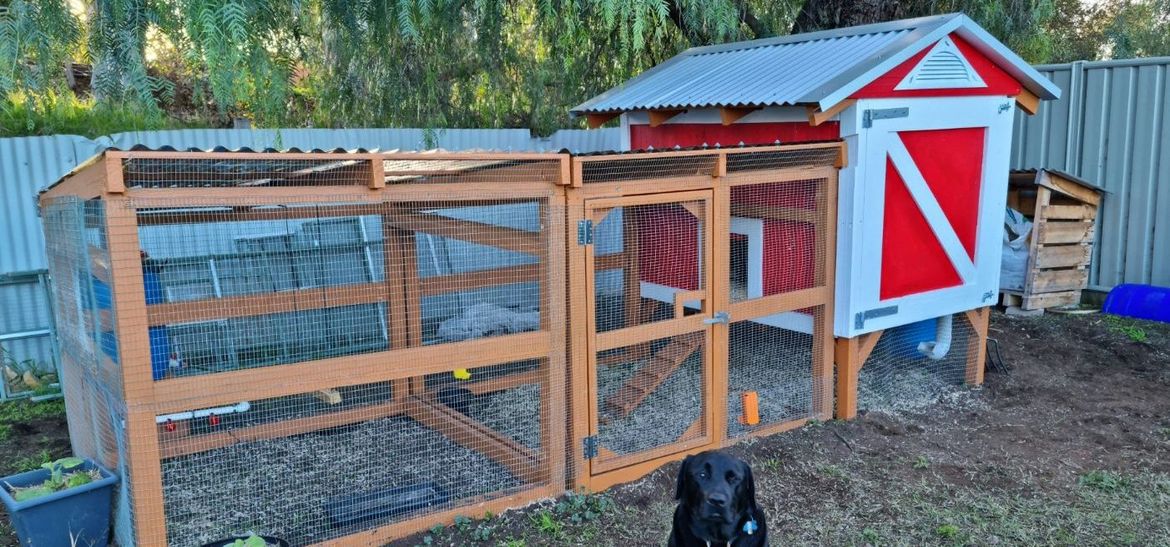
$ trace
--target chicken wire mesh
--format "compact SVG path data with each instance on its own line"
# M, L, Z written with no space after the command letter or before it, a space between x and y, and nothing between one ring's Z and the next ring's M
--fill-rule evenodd
M55 328L50 304L51 290L48 273L43 271L0 274L0 334L0 401L13 398L47 395L59 390L58 358L53 336Z
M969 368L976 365L978 344L984 343L965 315L961 313L892 328L882 332L874 348L860 370L858 380L858 408L862 410L909 411L921 409L933 404L948 394L959 391L967 381Z
M405 523L421 516L564 484L564 440L549 424L564 432L565 365L563 323L564 273L549 246L563 237L563 205L551 202L552 190L531 194L476 188L472 196L444 188L448 201L424 193L362 195L350 201L342 195L300 193L286 202L263 186L370 184L370 159L220 161L212 157L180 161L139 157L122 161L127 187L148 191L111 202L66 199L46 204L44 217L58 284L57 296L73 366L66 368L70 420L78 454L103 459L124 473L117 533L126 545L198 545L246 532L274 533L300 546ZM386 183L528 180L561 175L560 162L387 162ZM124 388L118 355L136 349L117 337L113 302L142 302L125 323L143 329L149 363L136 362ZM191 187L248 191L184 199L158 192ZM153 428L123 431L145 412L153 417ZM120 238L119 258L111 263L108 237ZM152 482L151 466L160 465L161 484ZM107 237L105 225L117 221L120 229ZM134 260L124 251L134 243L140 249ZM125 294L141 278L140 294ZM141 389L143 379L156 385L153 391ZM127 232L127 213L137 226Z

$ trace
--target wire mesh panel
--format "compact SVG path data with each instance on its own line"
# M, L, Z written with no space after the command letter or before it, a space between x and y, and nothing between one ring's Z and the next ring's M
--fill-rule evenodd
M752 320L733 322L730 328L728 370L729 385L727 421L728 435L734 437L765 429L770 426L816 416L814 404L818 397L830 397L831 393L816 393L823 388L815 378L817 353L815 349L817 342L813 334L775 326ZM813 314L815 320L822 320L823 313L818 306Z
M703 437L706 432L704 391L707 384L705 333L700 331L651 340L637 345L617 348L598 353L597 385L599 422L597 438L599 449L596 460L601 468L623 456L683 443ZM615 355L624 356L616 360Z
M703 263L705 248L705 210L708 204L702 200L613 207L593 210L593 215L602 219L593 227L595 318L596 332L603 332L682 317L684 313L700 311L706 286Z
M417 395L395 394L389 382L338 388L332 395L316 392L158 416L158 432L164 457L163 480L170 545L195 545L249 531L274 535L299 545L323 541L432 512L513 493L548 480L547 456L542 451L541 391L505 386L507 375L479 378L504 371L526 372L521 363L472 368L469 380ZM472 416L506 417L491 425Z
M938 401L941 397L958 390L966 382L968 369L977 358L976 351L982 340L963 313L884 330L859 372L858 405L859 409L897 411L921 409Z
M751 182L731 186L729 232L719 241L727 241L729 296L733 323L729 330L727 425L729 438L761 431L774 431L776 426L826 414L824 402L831 398L831 370L825 337L832 336L823 307L831 299L830 255L833 221L829 174L819 178L767 171L794 161L790 153L763 152L728 155L728 172L753 172Z

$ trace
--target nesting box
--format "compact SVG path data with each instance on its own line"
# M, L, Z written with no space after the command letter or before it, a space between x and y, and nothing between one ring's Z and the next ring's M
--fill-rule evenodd
M1014 107L1034 114L1040 100L1057 98L1060 90L965 15L953 14L692 49L573 109L594 127L620 117L625 147L632 149L730 146L843 139L848 145L849 162L841 174L834 329L836 336L849 337L994 304L997 296L1003 219ZM769 254L790 269L803 267L784 258L788 249L794 257L805 238L797 227L767 221L755 227L741 222L750 256L754 233L759 247L783 250ZM773 266L749 259L748 285L767 293ZM733 227L737 224L734 209L760 206L732 195ZM769 207L793 208L792 204L776 202Z

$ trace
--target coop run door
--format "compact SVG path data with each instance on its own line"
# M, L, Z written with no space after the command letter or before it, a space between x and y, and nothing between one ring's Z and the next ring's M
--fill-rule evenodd
M838 287L836 335L848 337L993 304L997 292L1013 107L1012 98L1001 97L862 100L843 114L843 134L853 149L849 167L843 174Z
M598 475L667 456L711 442L711 327L718 319L711 308L710 291L712 209L710 190L586 201L585 219L578 228L578 240L586 249L588 329L589 431L584 447L591 474Z

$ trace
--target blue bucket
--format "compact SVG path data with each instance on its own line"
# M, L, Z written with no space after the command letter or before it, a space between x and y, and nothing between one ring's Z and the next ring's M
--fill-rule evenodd
M1123 284L1115 287L1109 292L1103 307L1103 312L1111 314L1136 318L1170 323L1170 288L1136 284Z

